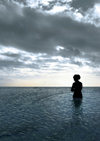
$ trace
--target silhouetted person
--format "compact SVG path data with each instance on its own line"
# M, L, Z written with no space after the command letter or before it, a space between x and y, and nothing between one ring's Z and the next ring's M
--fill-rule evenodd
M81 93L82 87L82 83L78 80L80 79L80 75L76 74L73 76L74 81L75 81L72 86L71 89L72 92L74 92L73 97L74 98L82 98L82 91Z

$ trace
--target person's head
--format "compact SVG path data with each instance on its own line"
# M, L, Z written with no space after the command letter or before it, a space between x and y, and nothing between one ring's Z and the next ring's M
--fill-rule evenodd
M75 74L73 77L75 82L76 81L77 81L81 78L79 74Z

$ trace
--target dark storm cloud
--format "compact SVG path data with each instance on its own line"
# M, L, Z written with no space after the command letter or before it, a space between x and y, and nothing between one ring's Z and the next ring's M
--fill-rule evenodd
M15 61L17 62L12 61L14 60L0 60L0 68L6 67L9 68L13 68L17 67L20 68L18 67L23 66L23 63Z
M74 56L75 58L75 56L78 57L76 56L80 57L82 55L79 49L75 48L71 47L73 46L68 46L68 47L64 49L59 51L57 54L62 56L65 57L69 57L70 58Z
M92 60L93 57L89 56L90 53L93 53L100 52L100 29L94 26L95 25L86 24L72 20L72 19L65 16L61 14L59 15L49 15L45 13L37 11L38 10L27 7L23 7L23 8L11 2L3 1L1 2L0 17L0 44L6 46L10 47L10 46L30 52L37 53L45 53L52 56L60 55L63 57L68 57L72 59L72 57L83 57L81 52L83 52L88 55L85 55L85 58ZM1 65L2 67L5 63L5 66L9 65L14 66L24 66L23 62L18 62L8 61L7 65L7 61L3 62L1 60ZM58 45L63 46L65 49L57 53L57 50L54 48ZM32 65L26 65L28 67L32 67L39 68L42 66L40 65L39 67L37 66L35 67L36 63ZM73 59L72 62L80 65L80 62L75 62ZM80 3L83 5L79 5L84 8L84 4ZM28 60L28 58L27 58L22 60L24 61ZM94 1L90 2L94 4ZM20 57L15 55L15 56L20 58ZM41 63L43 62L39 60Z
M0 69L7 68L8 68L12 70L15 68L27 68L40 69L41 65L42 64L38 64L38 61L32 61L30 58L26 57L22 58L17 56L18 57L13 56L12 59L6 58L8 59L2 60L0 60ZM29 63L30 64L24 63L27 61L31 61L32 63L31 64Z
M23 16L18 15L12 11L13 15L13 20L12 18L10 22L8 19L9 15L5 15L6 14L4 13L4 18L1 17L3 17L1 14L0 16L1 20L0 21L0 43L6 46L12 46L26 50L36 52L42 52L51 50L50 47L55 46L55 41L53 41L53 34L57 34L51 31L50 31L52 27L49 28L49 18L39 13L36 13L35 10L33 10L29 8L24 8L23 11ZM10 8L8 11L9 14L9 10L11 10ZM10 16L11 18L11 15Z
M77 9L81 8L83 11L88 10L88 9L93 7L95 3L100 3L100 0L73 0L71 4L71 6Z

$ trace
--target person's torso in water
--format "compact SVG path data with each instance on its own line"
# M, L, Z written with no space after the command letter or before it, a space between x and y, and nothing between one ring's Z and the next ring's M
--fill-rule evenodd
M79 75L74 75L74 77L73 77L75 81L72 86L71 91L74 92L73 97L80 98L82 98L82 91L81 93L82 87L82 83L79 81L77 80L81 78L80 77Z

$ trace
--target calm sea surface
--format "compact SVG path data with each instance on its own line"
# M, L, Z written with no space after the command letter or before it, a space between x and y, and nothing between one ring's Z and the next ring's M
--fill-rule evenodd
M43 88L39 87L35 88L7 88L1 87L0 90L0 141L100 141L100 88L84 88L83 91L83 97L82 101L78 100L73 100L72 95L69 88L63 87L65 88Z

